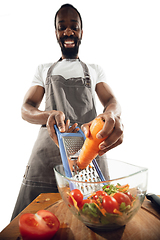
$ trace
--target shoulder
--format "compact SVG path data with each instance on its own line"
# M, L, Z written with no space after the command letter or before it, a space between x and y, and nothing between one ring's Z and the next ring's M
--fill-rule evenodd
M40 64L38 65L32 81L31 86L39 85L40 86L44 87L45 80L47 75L47 72L50 67L50 65L51 67L53 63L48 63L46 64Z
M88 63L86 63L88 67L88 69L92 72L96 73L97 75L101 75L103 73L104 75L104 71L101 66L97 64L93 64L92 62L92 64Z
M44 64L39 64L37 68L37 71L42 72L43 72L49 69L53 64L54 63L46 63Z
M93 69L98 71L98 70L102 69L100 65L92 63L86 63L89 68Z
M107 81L105 72L104 71L100 65L96 64L89 64L87 63L88 68L90 73L93 78L95 78L96 83L102 82L106 82Z

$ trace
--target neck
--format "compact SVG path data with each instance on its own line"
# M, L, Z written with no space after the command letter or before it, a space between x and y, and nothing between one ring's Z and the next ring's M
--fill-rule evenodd
M69 57L65 57L62 53L62 55L61 59L78 59L79 58L78 55L74 57L75 56L68 58Z

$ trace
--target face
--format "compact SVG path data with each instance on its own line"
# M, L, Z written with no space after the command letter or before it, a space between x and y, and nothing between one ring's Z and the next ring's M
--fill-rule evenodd
M56 19L56 36L59 44L61 48L62 54L62 59L66 58L67 59L73 59L78 58L78 54L79 46L81 42L83 32L81 29L81 22L79 16L75 10L69 7L65 7L67 8L62 8L59 12Z

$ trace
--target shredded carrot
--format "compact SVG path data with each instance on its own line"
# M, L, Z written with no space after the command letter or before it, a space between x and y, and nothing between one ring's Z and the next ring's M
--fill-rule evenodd
M99 199L96 200L99 205L101 206L102 205Z
M126 192L129 188L130 187L125 187L127 188L122 189L122 192Z
M123 213L116 209L115 209L112 211L116 214L121 215L119 216L123 215Z
M100 207L94 202L95 206L101 211Z
M79 208L78 208L76 200L75 200L71 194L67 193L71 198L72 198L74 206L79 212Z
M117 188L125 188L130 186L127 184L121 186L117 186Z
M101 209L101 213L105 216L106 212L107 213L105 209L103 209L105 208Z
M94 193L90 195L87 199L89 199L95 195L97 193Z
M124 192L128 191L129 187L129 185L127 183L126 185L118 186L119 185L116 186L120 192Z
M101 213L105 216L106 212L104 208L102 210L94 201L95 206L99 209Z

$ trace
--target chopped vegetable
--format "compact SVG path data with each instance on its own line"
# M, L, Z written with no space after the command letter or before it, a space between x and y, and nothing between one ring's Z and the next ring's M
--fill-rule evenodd
M81 210L82 209L85 203L94 203L96 201L89 199L85 199L81 202L83 203L80 205Z
M79 211L79 209L77 205L77 202L72 195L68 193L69 197L70 195L70 200L69 201L71 204L72 205ZM72 204L71 202L72 199Z
M83 207L82 212L83 214L90 215L96 217L98 216L98 212L99 210L95 205L94 203L90 203L89 205L89 203L85 203Z
M77 189L72 190L69 195L69 203L71 199L73 200L73 204L72 205L78 210L78 214L79 216L83 216L93 223L105 224L109 224L111 220L112 221L118 218L122 218L124 214L127 214L134 206L135 199L128 190L129 190L129 185L127 184L122 186L119 184L115 185L111 184L110 184L103 186L102 189L97 191L93 193L86 199L81 200L83 195L82 195L78 192L81 192ZM76 194L80 194L80 200L76 195Z
M70 195L69 200L70 204L73 205L74 205L73 201L74 203L73 198L77 203L78 208L82 203L83 199L83 195L79 189L75 189L71 191L69 195Z
M109 196L105 196L104 195L102 204L104 209L109 213L114 213L114 209L119 210L119 205L115 198L112 198L114 197L107 195Z
M105 217L106 211L104 208L100 208L96 203L94 203L96 207L100 210L100 211Z
M118 192L114 194L113 199L114 197L120 206L122 204L120 203L125 203L126 206L131 205L131 201L129 197L125 194L122 192Z
M120 185L118 185L116 186L118 190L123 192L127 192L129 188L129 185L127 184L122 186Z
M19 228L21 235L24 240L50 240L55 234L58 230L60 226L60 223L57 217L52 213L48 211L44 210L39 210L36 214L26 213L27 214L22 214L19 220Z
M98 191L93 195L93 199L96 200L100 199L101 201L103 197L108 195L107 194L107 193L103 191L100 190Z
M115 210L114 208L113 213L117 214L121 216L123 215L123 213L116 209Z
M118 188L116 186L112 185L107 185L103 187L103 190L109 195L113 194L118 192Z

